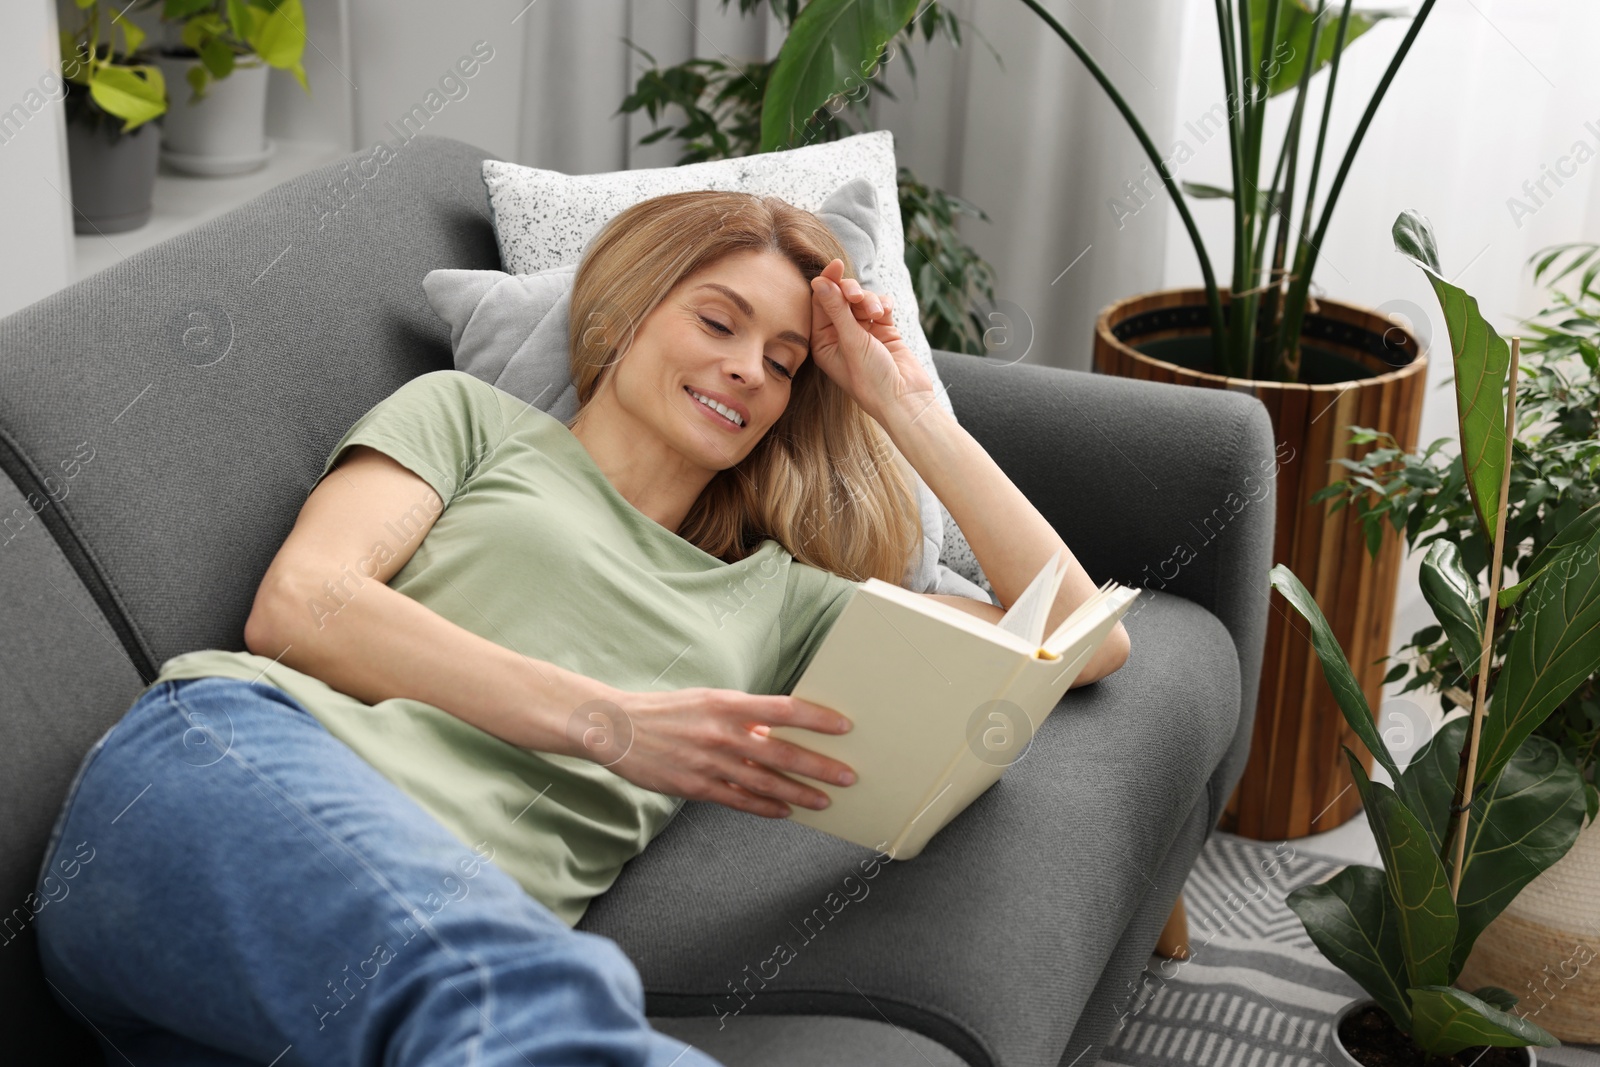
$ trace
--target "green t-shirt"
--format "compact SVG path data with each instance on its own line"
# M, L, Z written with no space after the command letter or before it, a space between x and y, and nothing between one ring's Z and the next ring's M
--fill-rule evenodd
M364 443L391 456L432 485L446 507L389 586L488 640L633 692L708 686L761 694L788 694L858 583L796 560L771 538L734 565L711 556L640 512L615 489L574 434L558 419L463 371L443 370L420 375L371 408L337 442L323 469L324 476L347 446ZM590 760L515 747L428 703L399 697L369 705L306 674L249 652L206 649L169 658L154 681L221 675L270 683L284 691L469 845L488 842L497 863L571 926L675 814L682 801L636 785ZM398 518L370 554L376 557L414 537L414 527Z

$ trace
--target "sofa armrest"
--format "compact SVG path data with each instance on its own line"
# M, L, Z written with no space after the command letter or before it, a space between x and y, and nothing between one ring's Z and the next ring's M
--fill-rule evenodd
M1233 743L1211 784L1212 824L1217 821L1242 772L1250 746L1270 602L1270 577L1276 524L1275 435L1265 405L1248 393L1166 384L1028 364L1010 364L936 349L934 358L958 419L1054 527L1097 584L1107 579L1181 596L1208 610L1226 627L1237 649L1242 701ZM1129 607L1129 615L1142 611L1148 596Z

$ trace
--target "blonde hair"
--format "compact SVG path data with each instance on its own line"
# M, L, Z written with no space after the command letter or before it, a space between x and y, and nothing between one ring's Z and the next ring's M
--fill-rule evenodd
M899 585L922 540L916 498L898 463L902 462L883 428L808 357L796 372L785 411L738 465L717 472L693 504L677 533L705 552L729 563L744 558L766 538L774 539L796 559L859 582L870 576ZM679 282L730 253L764 249L786 257L809 283L834 257L844 261L846 278L855 275L849 255L821 218L775 197L728 191L698 190L663 195L637 203L612 217L586 248L575 277L570 309L571 376L582 410L644 319Z

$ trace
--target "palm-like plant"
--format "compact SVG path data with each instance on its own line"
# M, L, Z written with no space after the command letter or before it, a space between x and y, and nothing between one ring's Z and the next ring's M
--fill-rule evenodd
M1314 230L1311 226L1340 59L1346 48L1388 12L1353 12L1353 0L1345 0L1335 28L1326 28L1331 13L1327 0L1248 0L1216 0L1234 190L1187 185L1193 196L1230 198L1234 212L1231 294L1226 311L1210 258L1181 187L1169 172L1182 158L1164 159L1131 107L1081 42L1036 0L1023 0L1078 57L1123 116L1171 196L1197 253L1205 284L1215 373L1241 378L1297 381L1300 367L1300 330L1307 308L1310 280L1336 204L1363 138L1396 73L1436 2L1424 0L1368 103L1336 171ZM921 13L918 0L811 0L796 18L773 69L761 121L762 151L806 142L817 110L874 65L886 42ZM1312 76L1326 64L1329 78L1299 225L1293 222L1306 96ZM1260 182L1267 100L1293 90L1295 107L1271 178L1264 190ZM1265 244L1276 221L1270 260Z

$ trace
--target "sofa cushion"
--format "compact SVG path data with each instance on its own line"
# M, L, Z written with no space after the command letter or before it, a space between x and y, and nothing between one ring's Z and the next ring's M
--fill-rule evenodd
M1210 613L1179 597L1148 590L1124 619L1133 647L1123 668L1096 683L1072 689L1042 725L1025 755L910 861L878 863L874 852L788 821L768 820L710 803L692 802L592 905L578 927L616 939L640 967L652 1016L710 1016L730 1024L748 1014L822 1013L888 1021L923 1034L976 1065L1056 1067L1077 1020L1179 832L1195 809L1207 809L1206 785L1232 740L1240 705L1239 663L1228 630Z

